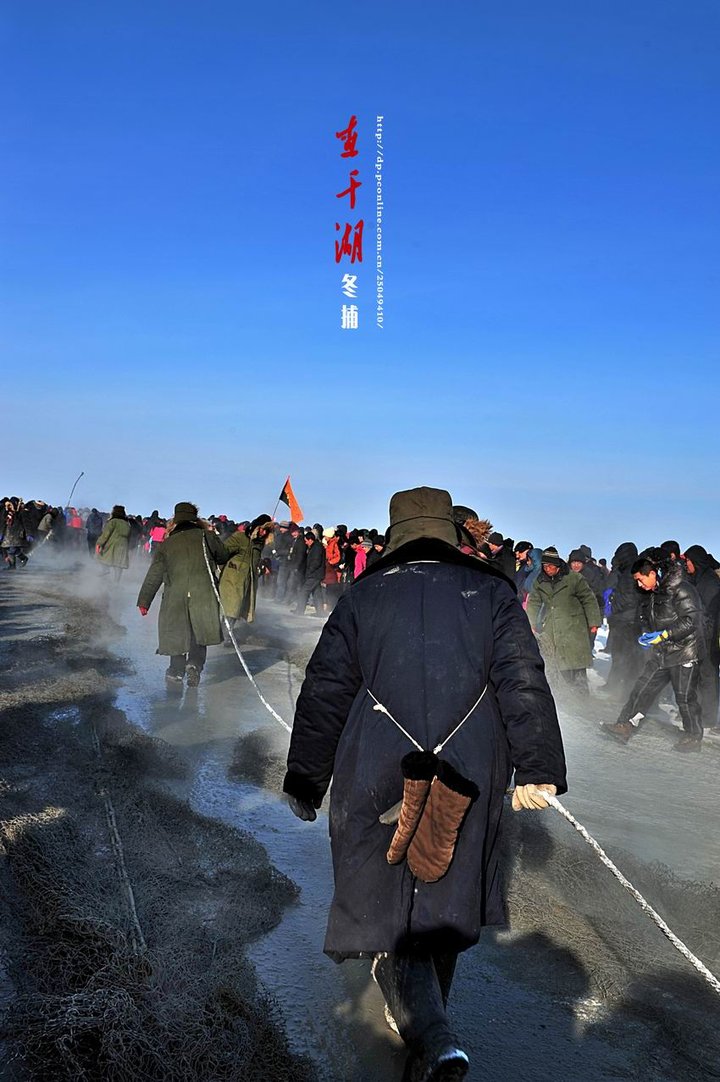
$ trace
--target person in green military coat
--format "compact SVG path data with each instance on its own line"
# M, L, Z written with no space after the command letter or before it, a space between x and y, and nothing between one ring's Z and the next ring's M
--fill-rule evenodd
M218 601L208 569L208 562L214 575L217 566L226 564L228 554L218 536L198 518L198 508L190 502L176 503L173 520L168 524L168 536L157 548L138 595L137 605L142 615L146 615L160 587L163 591L158 623L159 637L158 654L170 656L170 665L165 675L169 683L181 683L186 676L188 686L197 686L206 660L207 646L223 642Z
M602 619L597 601L590 587L581 574L570 571L554 547L542 552L542 569L529 595L527 613L531 625L538 638L541 651L549 665L557 669L566 682L582 694L588 695L587 668L592 666L592 640Z
M97 540L96 551L99 561L112 571L115 582L119 581L122 571L129 567L129 541L131 530L124 507L120 505L115 505L112 510L111 515Z
M270 516L264 514L259 516L250 523L246 531L237 531L224 541L224 545L229 558L222 571L219 589L223 613L232 624L240 618L250 623L254 621L256 604L258 580L263 548L272 522Z

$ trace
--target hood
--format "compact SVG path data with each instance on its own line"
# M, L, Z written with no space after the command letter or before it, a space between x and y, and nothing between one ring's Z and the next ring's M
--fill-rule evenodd
M684 556L691 561L695 567L697 572L702 573L709 570L714 572L718 565L714 557L710 554L700 545L694 545L687 549Z
M532 548L528 554L532 564L531 573L534 572L539 573L542 566L542 550L538 548Z
M620 571L630 570L629 569L638 557L638 551L636 545L632 542L625 542L618 546L612 558L611 565L613 570Z

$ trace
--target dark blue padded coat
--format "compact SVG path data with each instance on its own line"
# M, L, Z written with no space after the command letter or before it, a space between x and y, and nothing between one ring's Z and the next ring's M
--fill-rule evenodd
M345 593L329 618L308 667L297 705L284 790L319 807L332 779L329 820L335 884L324 951L336 959L393 950L423 941L441 948L462 950L477 942L482 925L504 923L504 908L497 868L497 840L505 793L514 768L517 783L553 782L561 793L566 791L565 759L555 707L535 640L522 607L505 577L486 570L481 561L434 542L414 544L412 554L425 559L396 563L387 555ZM481 791L466 817L449 872L435 884L416 881L406 863L390 866L385 855L394 829L379 822L378 817L402 797L401 759L416 748L388 717L376 709L371 692L425 750L443 741L477 700L487 683L488 689L481 703L440 755ZM406 558L410 545L397 552Z

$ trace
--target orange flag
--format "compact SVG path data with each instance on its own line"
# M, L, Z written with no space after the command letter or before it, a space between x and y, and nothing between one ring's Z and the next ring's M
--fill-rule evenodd
M297 501L291 486L289 475L280 494L278 500L286 505L290 511L292 521L300 524L303 520L303 513Z

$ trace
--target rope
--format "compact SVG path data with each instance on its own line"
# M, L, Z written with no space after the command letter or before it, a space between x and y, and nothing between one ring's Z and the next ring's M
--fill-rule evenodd
M113 802L107 786L100 784L98 791L104 802L105 812L113 853L115 857L117 875L124 892L132 927L130 938L132 949L136 955L146 954L147 947L138 915L133 887L127 869L122 841L118 828ZM93 745L98 762L102 765L102 752L99 737L95 725L91 721L91 733Z
M675 947L698 972L716 993L720 995L720 981L689 949L672 931L664 920L616 866L598 843L555 796L543 790L542 794L545 800L567 820L593 849L600 859Z
M543 790L543 798L572 825L597 854L602 862L612 873L659 928L676 949L683 955L716 993L720 996L720 981L689 949L670 928L664 920L609 858L600 845L555 796ZM275 719L290 733L291 728L265 699L249 669L235 638L233 631L223 607L215 578L210 565L206 542L203 535L203 553L214 592L229 635L242 666L262 703ZM375 703L374 710L385 714L419 751L425 750L400 724L368 688L368 693ZM455 729L433 751L437 755L468 719L480 703L487 691L487 684L478 699Z
M425 750L403 727L393 716L385 706L380 702L369 688L367 688L368 695L372 698L375 704L372 710L385 714L420 752ZM444 747L466 722L485 696L489 685L487 683L481 694L462 720L452 731L446 738L433 749L433 753L437 755L442 751Z
M259 688L248 666L235 637L232 626L225 612L220 596L215 576L210 565L206 540L203 533L202 543L205 562L212 585L228 634L246 675L254 688L261 702L273 717L284 727L287 732L291 733L292 729L265 698Z

